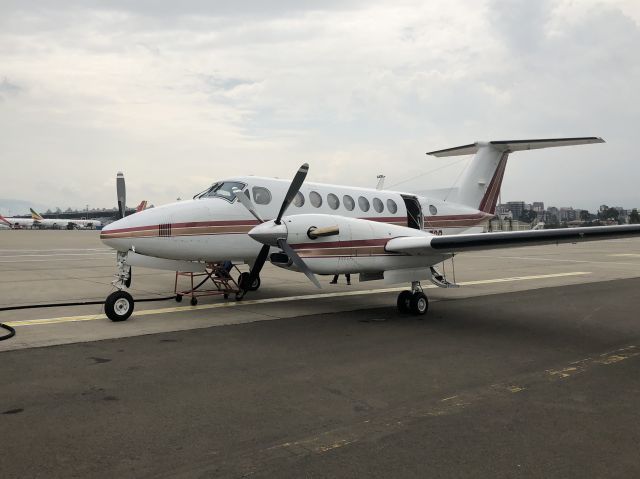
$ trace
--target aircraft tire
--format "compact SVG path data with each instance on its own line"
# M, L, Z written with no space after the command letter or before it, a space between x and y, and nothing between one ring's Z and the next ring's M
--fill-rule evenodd
M412 294L409 305L410 306L410 310L414 315L421 316L425 315L428 309L428 298L424 293L420 292L415 292L417 293Z
M182 302L183 296L181 294L177 294L175 297L175 301L179 303Z
M132 296L126 291L115 291L109 295L105 301L105 313L111 321L118 322L127 320L133 312L134 308L134 301Z
M258 290L261 284L261 281L259 275L255 280L252 285L246 285L249 279L250 273L244 272L239 275L238 280L238 285L243 289L249 291L254 291Z
M397 300L397 304L398 310L402 313L406 313L410 312L410 301L412 297L412 293L408 290L403 290L398 296Z
M198 303L198 301L196 297L195 296L191 298L190 303L192 306L196 306Z

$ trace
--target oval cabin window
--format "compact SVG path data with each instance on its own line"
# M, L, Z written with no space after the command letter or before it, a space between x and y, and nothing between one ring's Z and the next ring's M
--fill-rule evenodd
M334 210L338 209L340 205L340 202L338 198L335 194L331 193L330 192L327 196L327 201L330 208Z
M382 213L384 209L384 207L383 202L377 197L373 199L373 204L374 210L378 213Z
M309 195L309 198L311 203L313 207L319 208L322 204L322 199L321 195L317 192L315 191L311 191Z
M355 206L355 202L353 198L352 197L348 195L344 195L343 198L343 204L348 211L352 211L353 210Z
M365 212L369 211L370 207L370 204L367 198L360 196L358 199L358 204L360 209Z
M299 190L294 198L293 203L296 207L301 207L304 205L305 201L304 195L303 195Z
M397 209L397 205L394 200L390 199L388 199L387 202L387 209L388 209L390 213L394 214L397 213L398 207Z
M265 205L271 203L271 192L267 188L256 186L252 188L253 197L256 204Z

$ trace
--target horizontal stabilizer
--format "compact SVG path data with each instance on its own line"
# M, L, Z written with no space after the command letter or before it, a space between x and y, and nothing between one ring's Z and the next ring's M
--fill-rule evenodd
M599 143L604 143L603 139L599 137L576 137L574 138L537 139L519 140L492 141L488 142L476 142L471 144L440 150L429 152L427 154L433 156L440 157L459 156L476 154L481 146L490 145L500 151L506 151L510 152L555 147Z

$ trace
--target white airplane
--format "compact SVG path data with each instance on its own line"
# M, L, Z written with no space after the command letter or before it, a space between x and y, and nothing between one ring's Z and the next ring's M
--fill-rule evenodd
M123 289L131 283L131 265L178 271L203 272L207 263L229 261L250 264L250 273L241 278L239 300L248 291L257 289L260 283L259 274L268 258L273 265L305 273L316 286L321 287L314 274L358 273L360 281L383 279L387 284L409 282L412 287L398 294L397 306L401 311L423 316L428 308L428 300L421 287L421 281L429 280L441 287L455 287L434 266L461 252L508 247L578 242L640 235L640 225L468 234L465 230L482 224L494 216L498 196L509 154L516 151L560 146L603 143L600 137L481 142L428 153L438 157L475 154L465 171L457 189L452 189L445 200L413 193L304 182L308 169L308 164L302 165L291 182L275 178L239 177L217 182L191 200L165 205L124 217L124 179L118 174L118 201L122 218L104 228L101 233L102 242L117 250L116 290L105 301L105 312L112 321L126 320L134 309L134 299Z
M100 227L102 224L99 220L89 219L48 219L44 218L31 207L30 210L33 222L33 226L37 227L70 229L77 228L91 229L92 228Z
M29 228L33 227L34 222L33 219L27 218L9 217L5 217L0 214L0 223L12 229Z

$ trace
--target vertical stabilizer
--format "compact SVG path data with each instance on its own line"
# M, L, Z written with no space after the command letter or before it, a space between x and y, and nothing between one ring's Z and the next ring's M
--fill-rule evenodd
M489 214L495 214L497 202L509 154L516 151L596 143L604 143L601 137L580 137L576 138L541 139L480 142L442 150L426 153L438 157L457 156L475 154L464 172L453 197L447 198L448 201L457 203L472 207Z
M42 221L43 219L43 217L32 208L30 208L31 215L33 220L36 221Z

